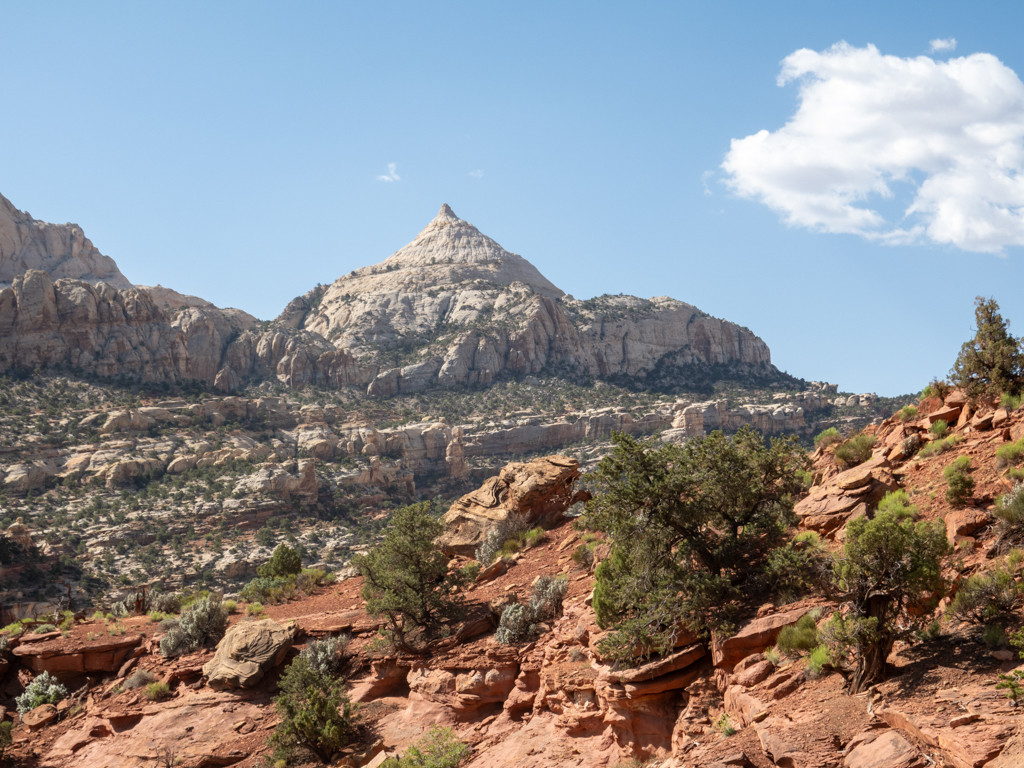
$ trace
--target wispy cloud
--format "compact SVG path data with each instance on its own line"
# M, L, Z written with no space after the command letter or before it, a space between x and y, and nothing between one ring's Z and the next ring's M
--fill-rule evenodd
M701 174L701 181L703 185L703 194L709 196L714 194L708 185L709 180L711 180L715 174L715 171L711 170L707 170Z
M469 175L475 178L481 178L484 176L484 172L481 170L474 170L469 173Z
M378 180L386 182L391 182L400 181L401 177L396 173L397 165L394 163L389 163L387 167L389 173L382 175L378 175Z
M930 49L932 52L951 51L956 50L957 42L955 38L948 38L946 39L934 39L930 41Z
M1024 246L1024 85L1013 70L987 52L944 61L924 56L905 58L884 55L872 44L860 49L841 42L826 51L799 50L784 59L779 84L798 83L800 105L783 127L733 140L721 167L727 175L726 184L739 196L756 200L777 211L788 224L831 233L853 233L883 244L926 242L949 244L968 251L1002 253L1009 246ZM895 217L879 204L908 189L911 198Z

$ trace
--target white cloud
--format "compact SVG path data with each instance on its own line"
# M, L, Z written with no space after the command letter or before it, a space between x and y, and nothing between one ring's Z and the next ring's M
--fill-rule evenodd
M474 170L469 173L469 175L475 178L481 178L484 176L484 172L481 170Z
M945 39L935 39L930 41L930 49L932 52L943 51L952 51L956 49L957 43L956 38L949 38Z
M381 181L388 182L400 181L401 177L396 172L397 165L394 163L389 163L387 167L388 169L388 173L384 175L380 175L376 178Z
M783 61L778 85L799 81L799 108L784 127L733 140L722 165L730 188L738 195L760 201L779 213L788 224L833 233L852 233L885 243L931 242L949 244L971 251L1001 253L1006 246L1024 245L1024 85L1014 72L989 53L939 61L928 57L904 58L883 55L872 45L860 49L841 42L826 51L798 50ZM895 223L871 206L885 199L901 204L904 213ZM912 199L904 205L902 198L908 188Z

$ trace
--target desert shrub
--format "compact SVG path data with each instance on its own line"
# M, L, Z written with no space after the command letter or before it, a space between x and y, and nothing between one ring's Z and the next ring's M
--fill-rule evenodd
M917 454L921 447L922 443L921 437L916 433L909 435L901 441L901 446L904 457L908 458Z
M229 615L235 613L237 606L236 601L232 600L223 600L223 606Z
M296 596L297 591L296 584L297 579L294 575L285 577L257 577L240 590L239 595L245 602L254 603L277 604L286 602Z
M923 458L941 454L954 447L963 441L963 435L955 434L940 440L933 441L921 448L918 455Z
M982 642L987 646L994 649L1006 648L1008 644L1008 637L1002 625L998 624L992 624L985 627L982 634Z
M975 485L974 479L968 473L970 466L970 457L962 456L943 470L947 483L946 499L952 506L963 506L972 495Z
M137 670L125 681L123 688L127 690L134 690L148 685L157 681L157 677L153 673L146 670Z
M207 597L191 606L182 613L176 626L171 627L160 642L161 653L166 657L176 656L191 652L201 647L209 647L215 645L224 635L228 620L228 614L222 603L214 597Z
M714 724L716 729L725 737L732 737L737 731L728 714L724 712L716 719Z
M151 611L148 615L149 622L158 624L168 618L172 618L167 615L167 614L156 611Z
M763 657L773 665L777 667L781 664L782 658L782 654L776 646L766 649L763 653Z
M1002 318L998 305L993 299L985 300L982 296L975 299L976 335L964 344L950 373L950 381L973 398L986 394L1002 394L1019 395L1024 381L1024 360L1019 341L1008 333L1009 323Z
M181 599L180 595L173 593L156 592L150 595L149 602L149 607L151 611L167 614L176 614L180 612L181 608Z
M317 586L320 586L328 581L328 577L333 575L321 569L310 568L302 570L299 575L295 577L295 583L296 589L306 594L312 594Z
M261 603L255 602L257 603L252 603L246 606L246 614L250 616L258 616L264 614L264 607Z
M949 425L945 420L939 419L930 425L929 432L930 432L940 438L944 437L948 430Z
M875 442L874 436L861 434L856 434L836 447L835 454L837 464L842 468L847 468L855 466L865 461L871 457L871 452Z
M1022 587L1016 582L1013 568L1007 563L996 563L992 569L971 576L963 582L949 606L949 613L962 620L982 624L986 624L1000 618L1007 618L1013 614L1022 597Z
M526 547L534 547L546 540L546 533L542 527L536 527L529 530L524 534L524 542Z
M575 548L571 556L574 563L588 569L593 566L594 560L594 548L584 542Z
M342 655L351 640L350 635L340 635L320 640L312 640L300 654L308 660L310 668L317 676L325 678L337 677L340 673L343 663Z
M1013 670L1008 674L999 673L998 678L999 682L995 686L996 689L1006 691L1005 696L1016 704L1024 695L1024 671L1018 670Z
M159 681L150 683L146 687L146 694L149 699L155 701L161 700L169 696L170 692L169 686L166 682Z
M1000 405L1008 411L1012 411L1018 409L1024 401L1024 396L1020 395L1012 395L1005 391L1000 398Z
M352 563L365 579L362 593L368 613L376 617L383 617L397 647L407 646L409 632L414 628L428 638L432 637L445 626L462 616L463 599L457 590L466 582L460 571L448 571L449 558L439 550L433 541L444 531L444 524L432 515L430 501L401 508L394 513L382 543L367 554L354 557Z
M22 694L15 699L18 713L23 715L35 708L44 704L56 704L67 697L68 692L65 686L49 673L44 671L29 683Z
M529 601L526 605L514 604L505 607L494 638L501 644L513 644L528 641L537 635L539 623L555 618L561 614L563 600L568 587L568 580L561 577L541 576L535 584Z
M407 750L401 757L386 759L381 768L456 768L471 755L471 749L458 739L451 728L432 725L429 731Z
M688 630L705 636L713 629L727 632L740 591L731 577L761 566L770 550L779 543L792 516L794 497L801 487L795 471L806 467L806 456L794 439L773 438L766 443L760 434L746 426L729 438L719 431L680 445L647 443L616 432L612 451L590 476L597 492L582 520L587 529L606 532L611 553L597 567L593 605L601 628L612 630L601 641L602 654L619 662L670 650L681 632Z
M0 722L0 760L3 760L5 755L6 750L13 742L12 732L14 724L13 721Z
M502 552L507 543L517 541L529 528L529 524L523 516L510 513L504 519L497 522L488 532L476 552L477 560L485 566L489 566ZM510 554L518 551L518 547L509 553Z
M807 470L799 469L796 474L804 490L809 490L812 486L814 477L813 473Z
M460 568L460 572L467 583L474 582L484 566L478 561L472 561Z
M821 578L827 556L827 552L816 532L808 531L799 534L784 545L772 551L769 555L763 571L766 584L772 592L785 598L790 599L813 589Z
M279 681L280 694L275 698L275 705L281 720L268 742L272 750L272 760L283 760L287 764L296 759L301 760L304 752L310 752L324 763L329 763L333 755L348 744L352 733L353 710L344 691L342 682L333 678L319 676L311 665L308 658L300 654L290 664Z
M818 646L817 617L814 612L809 612L800 618L796 624L783 628L777 639L777 647L779 651L787 655L793 655L801 651L809 651Z
M859 693L879 679L895 642L913 634L928 621L945 586L941 573L941 561L950 549L942 521L914 523L915 508L897 497L880 506L873 519L855 518L847 524L843 555L834 563L833 590L844 610L835 612L819 634L834 661L850 658L853 668L850 681L851 694Z
M996 453L997 467L1002 468L1009 466L1019 466L1024 460L1024 439L1015 442L1006 444L997 448Z
M918 416L918 408L913 405L907 405L898 412L902 421L910 421L916 419Z
M47 623L36 626L33 631L33 634L44 634L57 631L57 627L52 624Z
M807 659L806 667L808 676L813 679L819 677L824 667L830 663L829 649L826 646L820 645L813 649Z
M814 444L816 448L823 448L842 441L842 437L835 427L829 427L818 434L814 439Z

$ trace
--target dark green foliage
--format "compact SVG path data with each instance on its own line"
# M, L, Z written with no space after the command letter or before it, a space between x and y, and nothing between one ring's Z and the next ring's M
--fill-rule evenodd
M764 578L770 590L781 597L794 598L811 590L820 582L827 558L827 551L822 544L817 533L810 531L799 533L790 541L774 550L770 553L764 568Z
M996 451L997 466L1001 468L1008 466L1019 466L1024 460L1024 440L1018 440L1018 441L1000 446Z
M713 628L729 625L741 575L760 569L765 554L778 542L792 515L793 495L801 486L796 470L804 468L805 456L794 440L772 439L768 446L753 429L743 428L729 439L720 432L680 445L640 442L625 434L613 435L614 448L589 478L597 491L583 520L587 528L607 532L611 547L610 555L597 569L593 604L601 627L615 629L602 641L604 654L623 660L665 651L674 646L675 639L685 628L705 635Z
M948 423L944 420L938 419L930 425L929 432L940 438L944 437L948 430Z
M974 338L964 343L950 374L950 382L966 392L969 397L976 398L983 395L1020 394L1024 380L1024 356L1021 351L1019 341L1009 334L1009 323L1002 318L996 300L977 297L975 301L976 331Z
M424 633L426 639L432 638L444 625L460 618L462 614L462 598L456 591L466 580L460 571L448 572L448 558L435 546L434 541L444 530L444 524L430 515L430 502L402 507L395 512L381 544L367 554L352 558L352 564L364 577L363 597L370 615L384 618L395 642L400 647L407 644L410 631L415 628Z
M880 678L895 641L910 634L927 620L944 588L940 567L942 558L949 550L944 526L941 521L914 523L915 508L892 495L884 499L873 519L855 518L847 524L843 556L835 562L833 579L838 599L847 606L846 614L836 612L822 631L823 639L835 659L852 655L854 667L850 682L852 694L857 694Z
M829 427L818 434L814 439L814 444L816 448L823 448L842 441L842 437L835 427Z
M779 650L783 653L792 655L800 651L810 651L818 646L817 617L812 611L801 617L795 625L785 627L780 633L776 643Z
M302 570L302 563L300 555L293 549L284 544L280 544L275 550L270 560L258 567L257 571L258 577L269 578L280 578L299 574Z
M322 762L329 763L332 756L349 743L352 732L353 709L344 691L342 681L318 675L306 657L299 654L291 663L280 679L279 685L281 693L274 700L281 721L267 743L273 748L273 759L289 761L300 756L303 751L310 751Z
M969 500L974 489L975 483L972 477L968 473L970 466L970 457L962 456L943 470L947 483L946 500L953 506L962 507Z
M874 436L858 434L851 437L835 448L836 463L842 468L848 468L858 465L871 457L871 452L875 442Z
M961 584L949 607L949 613L959 619L983 625L998 619L1005 620L1012 615L1019 604L1022 594L1022 588L1015 580L1015 569L1012 564L1017 560L1008 558L1007 562L996 562L990 570L971 576Z
M13 721L5 721L0 723L0 759L1 761L4 757L6 749L12 744L13 738L12 740Z
M995 689L1004 690L1006 697L1016 703L1024 696L1024 671L1018 670L1013 670L1008 674L999 674L998 678L1000 682L995 685Z
M382 768L456 768L471 755L471 750L467 745L457 739L452 729L433 725L428 732L413 745L399 758L389 758L383 763Z

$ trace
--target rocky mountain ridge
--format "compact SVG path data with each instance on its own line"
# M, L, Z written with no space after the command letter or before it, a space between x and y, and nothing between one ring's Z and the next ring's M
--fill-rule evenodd
M30 220L7 203L10 223L0 234L4 267L10 274L9 286L0 281L0 372L30 369L64 368L104 377L163 384L195 383L229 393L268 380L288 386L365 387L369 396L387 396L439 387L486 386L502 375L518 377L548 371L601 379L625 379L686 387L687 380L741 376L765 383L788 380L772 365L767 345L747 329L708 316L691 305L663 297L647 300L615 295L581 302L566 296L522 257L510 253L445 207L414 241L377 266L362 268L292 301L275 322L262 325L240 310L220 310L209 303L165 289L136 289L71 225L55 227Z

